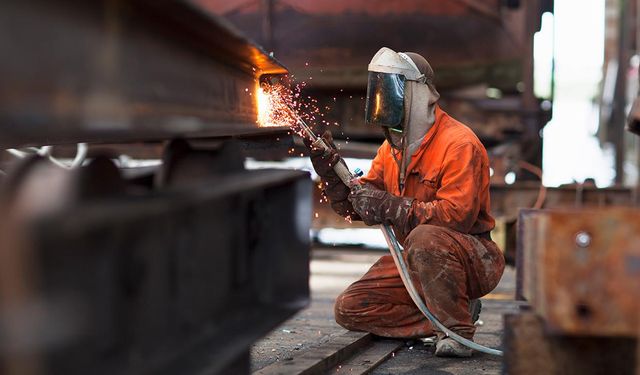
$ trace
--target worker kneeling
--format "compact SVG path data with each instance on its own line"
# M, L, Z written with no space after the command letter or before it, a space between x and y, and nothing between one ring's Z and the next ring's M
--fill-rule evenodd
M439 96L433 83L433 72L426 59L416 53L398 53L383 47L370 62L365 116L368 124L381 126L386 140L379 149L367 175L359 180L364 187L352 193L332 169L340 157L335 151L326 153L311 147L311 157L315 170L322 179L325 193L335 211L354 220L363 220L367 225L390 224L404 249L403 253L413 282L431 312L448 328L463 337L472 339L475 331L473 315L479 313L479 298L496 288L504 269L504 257L489 235L495 224L489 212L489 162L485 148L470 129L441 110L437 104ZM380 258L362 278L351 285L336 299L335 318L340 325L350 330L367 331L379 336L394 338L421 338L437 334L436 355L466 357L471 355L471 350L436 330L414 304L404 286L391 256L387 255ZM330 132L323 135L328 144L333 144Z

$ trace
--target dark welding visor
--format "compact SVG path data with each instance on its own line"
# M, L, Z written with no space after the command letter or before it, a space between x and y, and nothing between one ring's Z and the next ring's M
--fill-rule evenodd
M404 97L405 77L399 74L375 72L369 72L365 112L365 120L367 124L377 125L392 128L398 130L402 130L402 124L404 113Z

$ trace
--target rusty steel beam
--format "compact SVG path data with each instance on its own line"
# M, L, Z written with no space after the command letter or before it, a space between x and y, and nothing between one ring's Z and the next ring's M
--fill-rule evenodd
M570 374L591 375L606 374L633 375L636 364L640 365L640 358L634 355L637 340L629 338L611 337L569 337L549 335L546 331L544 321L530 311L515 315L506 315L504 323L505 327L503 340L505 353L503 373L513 375L556 374Z
M551 332L566 335L635 337L640 329L640 229L640 210L628 208L606 208L600 209L532 211L522 217L520 233L524 233L521 244L520 267L524 272L519 288Z
M311 192L307 172L280 170L245 171L231 144L224 152L211 153L182 147L175 141L152 188L146 188L123 179L109 159L98 159L73 172L62 170L41 159L33 159L12 177L12 184L0 190L0 268L0 374L238 374L227 367L238 361L248 364L248 346L308 303L310 201Z
M447 76L457 86L489 81L500 87L510 87L513 91L521 76L521 60L525 41L522 26L526 18L539 18L540 14L527 14L522 6L517 9L502 8L499 0L470 1L466 0L416 0L390 4L372 4L366 0L349 1L330 0L319 2L311 1L279 2L270 18L275 54L288 64L295 75L306 80L311 75L314 80L308 80L309 86L320 87L361 88L366 84L366 66L373 54L382 46L388 46L395 49L422 53L428 58L436 71L453 68L456 73ZM260 1L226 0L194 0L204 9L224 16L253 38L263 43L269 43L269 35L264 32L264 11ZM438 73L439 88L451 87ZM468 69L471 73L463 74Z
M580 185L558 187L547 187L543 208L553 209L558 208L602 208L612 206L625 206L633 203L633 194L632 189L623 187L598 188L594 186ZM540 182L521 182L513 185L499 184L492 184L490 188L491 196L491 210L492 214L512 219L516 219L520 210L533 207L540 191Z
M209 137L262 134L283 129L261 129L257 124L256 87L260 74L280 74L288 72L282 65L220 18L208 14L186 1L110 0L81 2L36 0L32 1L5 1L0 4L0 72L3 78L0 87L0 147L85 142L129 142L167 139L174 137Z

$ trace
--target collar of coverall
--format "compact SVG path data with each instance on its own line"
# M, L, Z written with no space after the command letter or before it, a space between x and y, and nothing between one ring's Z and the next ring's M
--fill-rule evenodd
M408 170L415 168L415 165L420 158L423 152L427 149L429 144L438 132L442 124L442 120L446 113L437 104L434 106L435 112L435 121L433 125L428 129L426 134L422 139L420 144L411 156L410 162L409 163ZM387 139L387 142L392 149L394 148Z
M437 134L442 125L443 119L447 112L443 111L436 103L435 108L435 121L433 125L429 129L416 150L411 156L411 162L409 163L408 170L415 168L416 164L420 159L422 155L428 147L431 142Z
M442 118L445 114L435 102L428 106L430 111L429 117L430 119L426 127L421 127L420 132L425 131L421 133L416 132L415 134L422 134L418 139L404 148L402 153L399 158L391 152L398 165L398 185L400 190L400 194L404 194L405 181L409 173L407 171L413 170L420 159L423 152L427 149L428 145L438 131ZM389 133L384 133L387 137L387 141L392 149L394 148L389 139ZM402 134L403 137L407 134Z

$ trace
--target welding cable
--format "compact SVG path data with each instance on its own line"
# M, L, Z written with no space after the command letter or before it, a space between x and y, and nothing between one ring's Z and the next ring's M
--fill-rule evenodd
M48 145L50 146L45 146L41 147L38 149L36 149L36 153L41 156L47 158L54 164L59 167L67 169L69 168L69 166L51 155L52 150L53 146Z
M50 146L43 146L38 149L36 149L37 154L41 156L46 157L50 156L52 148L52 146L48 145Z
M499 350L486 347L476 343L453 332L443 325L429 310L412 283L406 264L402 255L402 249L389 225L382 225L381 228L386 241L389 247L390 252L398 270L403 283L411 298L420 311L439 329L454 340L474 350L488 354L499 356L503 356L503 352Z
M84 161L85 161L88 153L88 145L85 143L78 143L77 146L77 150L76 155L74 159L71 164L70 168L76 168L81 166Z
M51 155L53 146L31 147L26 148L26 149L40 156L48 158L54 164L59 167L67 169L74 169L81 166L86 159L88 152L88 145L85 143L78 143L75 157L70 164L68 164ZM6 151L18 158L23 159L31 153L15 149L7 149Z
M58 166L67 169L74 169L81 166L86 159L88 152L88 145L85 143L78 143L75 157L70 164L63 162L56 158L51 155L51 146L45 146L40 149L44 152L42 156L47 156L49 160Z
M52 163L59 167L67 169L70 169L69 165L59 160L51 155L52 150L53 146L44 146L38 149L37 150L37 154L43 157L45 157L49 159Z
M23 158L27 157L29 154L19 150L15 149L7 149L6 151L15 157L22 159Z
M532 208L537 209L541 209L546 199L546 188L543 184L543 176L541 168L538 167L532 164L522 160L518 160L518 166L523 169L537 176L540 180L540 186L538 196L534 205Z

